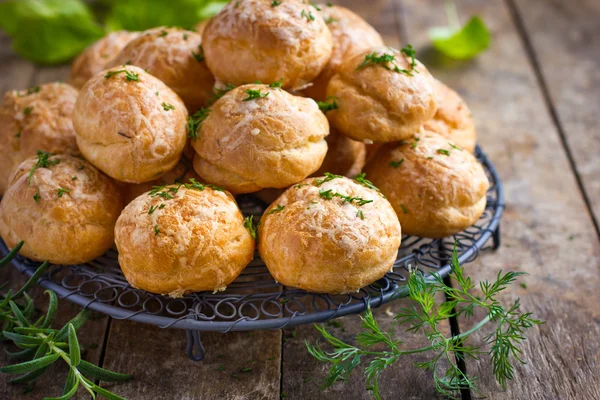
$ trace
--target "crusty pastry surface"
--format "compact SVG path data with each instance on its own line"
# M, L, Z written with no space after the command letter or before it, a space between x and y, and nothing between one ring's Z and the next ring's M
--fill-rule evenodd
M135 39L129 42L113 60L107 64L107 68L129 63L145 69L149 73L162 81L181 97L191 113L206 105L214 96L212 89L214 85L214 77L206 65L202 45L202 37L199 33L176 28L158 27L143 32Z
M71 86L63 83L49 83L19 91L15 90L7 92L0 107L0 194L4 193L7 187L8 179L12 170L26 158L35 155L37 150L42 150L56 153L79 154L72 122L72 116L75 102L79 92Z
M369 143L378 142L389 142L408 139L427 121L433 117L437 109L435 96L436 82L426 68L417 59L413 70L410 57L392 48L379 47L358 52L353 56L345 59L329 82L327 90L327 96L337 97L338 108L327 112L328 120L343 134L351 138ZM392 57L394 61L380 62L376 61ZM366 57L374 61L369 62Z
M324 177L308 179L288 189L265 211L259 226L259 253L274 278L283 285L301 288L311 292L328 293L347 293L354 292L380 278L391 269L396 258L401 239L401 228L393 208L381 194L352 180L342 177L318 184ZM357 199L349 202L339 197L326 198L327 193L335 193L372 202L360 206Z
M384 193L394 208L402 225L403 233L424 237L439 238L451 235L467 228L474 224L483 213L486 203L486 192L489 187L489 183L483 168L472 154L465 150L459 149L446 138L434 133L424 132L401 144L391 143L381 147L365 167L365 171L370 180Z
M206 59L209 68L220 81L237 85L259 81L265 83L270 83L283 79L284 88L298 89L302 88L317 76L328 62L332 51L332 36L324 21L313 6L298 0L286 0L273 7L272 0L241 0L229 2L222 11L210 20L203 33L203 40Z
M258 191L262 188L284 188L302 180L317 170L322 164L327 148L325 137L330 132L327 119L312 99L294 96L281 89L257 84L241 86L229 91L212 106L206 119L201 123L197 140L191 140L197 154L194 159L194 169L206 181L226 188L234 193L246 193ZM251 93L259 93L261 97L249 99Z
M357 14L343 6L319 4L320 9L319 13L325 21L332 34L333 42L332 54L327 64L320 74L304 92L310 97L319 100L324 100L326 96L327 85L337 68L342 63L343 59L364 48L368 48L384 46L384 42L380 35L373 27Z
M471 112L463 99L453 90L438 80L437 85L437 98L436 102L438 106L435 116L424 124L424 129L430 131L437 133L447 138L460 147L472 153L474 152L476 143L476 132Z
M92 44L87 48L73 61L69 82L73 86L79 89L93 76L104 69L106 64L114 59L123 48L133 39L139 36L139 32L116 31L110 33Z
M111 180L83 159L66 155L55 155L48 158L49 166L34 168L40 158L36 156L28 158L16 168L10 178L9 187L0 203L0 235L10 249L20 241L25 241L19 254L38 261L48 261L58 264L75 264L88 262L100 256L112 246L114 225L122 209L122 200L119 192Z
M186 142L187 132L187 111L181 99L162 82L138 67L129 65L121 66L100 72L87 82L82 89L75 105L73 119L78 145L85 158L108 175L119 181L134 183L141 183L155 180L174 167L180 158Z
M170 193L170 198L148 193L140 196L126 206L116 224L115 239L119 254L119 263L128 282L134 287L152 292L178 297L187 292L224 290L241 272L253 258L255 243L250 233L244 226L244 218L231 194L204 186L202 190L191 188L181 185L170 185L161 190Z

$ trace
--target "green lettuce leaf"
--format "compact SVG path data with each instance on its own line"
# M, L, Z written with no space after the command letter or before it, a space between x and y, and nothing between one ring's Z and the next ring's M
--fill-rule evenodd
M37 63L46 64L54 64L68 61L79 53L90 44L104 35L104 29L96 23L93 15L88 7L80 0L11 0L0 3L0 26L12 39L12 46L15 52L21 56Z
M460 30L454 30L448 27L442 27L434 28L429 31L429 35L433 42L433 46L440 52L448 57L459 60L467 60L472 58L489 47L491 40L491 35L484 22L479 16L473 16Z

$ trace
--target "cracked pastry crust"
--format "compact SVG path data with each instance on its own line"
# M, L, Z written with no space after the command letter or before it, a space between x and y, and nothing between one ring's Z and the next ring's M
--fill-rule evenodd
M79 150L76 143L72 120L74 105L78 95L78 91L69 85L62 83L50 83L19 91L15 90L7 92L0 107L0 195L6 191L9 177L13 169L25 159L36 154L37 149L56 153L79 154Z
M453 90L441 82L437 80L437 87L436 102L438 106L438 110L433 118L424 124L424 129L433 132L437 133L447 138L460 147L472 153L474 152L476 144L476 132L471 112L463 99Z
M180 98L161 81L136 66L120 66L98 73L84 85L75 105L73 119L78 145L85 158L108 175L117 180L132 183L141 183L155 180L174 167L178 163L186 142L187 110ZM138 77L130 81L128 75Z
M319 184L318 178L310 178L288 189L265 211L259 226L259 252L273 277L281 284L319 293L351 293L379 279L393 267L401 240L401 226L390 203L379 193L347 178L341 177ZM328 191L372 201L361 206L356 201L347 202L337 196L329 200L319 193Z
M381 147L365 167L365 171L370 180L384 193L396 211L405 234L434 238L445 237L466 229L475 223L483 213L486 205L486 192L489 187L489 183L483 168L472 154L465 150L459 150L452 146L448 139L435 133L424 132L401 144L391 143Z
M201 123L197 140L192 140L192 144L197 153L194 159L194 169L206 181L226 188L235 194L255 192L263 188L284 188L300 181L313 173L321 166L327 150L325 138L329 132L329 126L326 118L312 99L294 96L279 88L272 88L266 85L253 84L238 87L228 92L212 106L207 118ZM260 91L261 97L250 99L249 91Z
M408 139L427 121L433 117L437 109L435 96L436 82L427 69L417 60L411 77L406 73L394 71L395 68L411 71L411 59L397 50L390 48L372 48L358 53L344 60L328 83L327 96L337 96L338 108L327 112L328 119L342 134L359 141L382 143ZM395 57L394 62L369 63L359 68L365 61L365 57L374 53L379 57L386 55Z
M171 185L163 189L172 194L170 199L148 194L137 197L123 211L115 226L115 239L119 254L118 261L128 282L134 287L156 293L178 297L188 292L224 290L241 272L253 258L255 243L250 233L244 226L244 218L231 194L204 186L203 190L189 189L180 185Z
M213 88L215 82L212 74L205 63L202 45L202 37L199 33L176 28L158 27L143 32L136 38L130 41L112 61L105 65L109 68L128 63L140 67L162 81L176 93L178 94L191 113L204 106L214 97Z
M122 208L122 200L119 192L112 181L89 163L79 158L66 155L56 155L49 157L49 166L37 168L29 179L30 173L38 161L38 157L31 157L22 162L11 175L8 189L0 202L0 235L10 249L20 241L25 241L20 254L33 260L42 261L48 260L56 264L76 264L89 262L105 253L113 244L113 232L116 221Z
M305 89L304 93L313 99L324 100L326 96L327 85L336 70L342 63L344 59L361 49L384 46L384 42L380 35L373 27L357 14L346 8L341 6L335 5L327 6L329 5L319 5L321 15L332 34L333 42L333 47L331 56L327 64L316 79L312 81L312 85Z
M313 6L298 0L286 0L274 7L271 0L241 0L231 2L210 20L203 33L204 48L208 67L219 81L236 85L240 85L257 81L271 83L283 79L284 88L301 89L318 75L327 63L332 52L332 36L324 21Z
M79 90L92 76L105 69L106 64L114 59L123 48L133 39L139 36L139 32L117 31L108 34L91 45L82 52L74 61L71 67L71 72L69 80L70 84Z

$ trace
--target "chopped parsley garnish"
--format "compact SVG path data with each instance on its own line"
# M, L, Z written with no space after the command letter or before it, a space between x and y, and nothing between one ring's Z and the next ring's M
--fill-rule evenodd
M356 215L356 216L361 218L363 221L365 218L364 214L362 210L358 210L358 211Z
M416 137L414 137L414 140L412 144L411 145L411 146L413 149L417 147L418 145L419 140L420 142L420 138Z
M183 35L183 39L186 40L187 40L189 36L187 35L189 34L185 33Z
M160 231L157 224L156 226L155 224L154 229L155 236L157 236L160 232Z
M327 2L327 6L329 7L333 7L333 3L329 2Z
M450 151L443 149L439 149L438 148L437 153L442 154L448 156L450 156Z
M52 166L56 165L60 163L60 159L50 161L49 158L54 154L39 150L38 149L37 154L38 160L31 170L28 177L27 182L28 180L28 186L31 182L31 179L35 171L39 168L48 168Z
M404 158L400 159L402 160L396 161L392 161L388 164L394 168L398 168L404 161Z
M67 189L59 187L57 192L58 198L60 198L62 197L64 193L69 193L70 191L70 189Z
M198 131L201 124L205 119L209 116L210 110L209 108L201 108L189 117L187 126L188 130L188 138L193 140L197 140L199 136Z
M36 192L33 197L34 201L39 205L39 201L41 198L39 191L39 187L38 189L37 187Z
M320 7L311 1L308 3L316 9L316 10L320 11L322 10L321 7Z
M400 204L400 206L404 214L408 214L408 211L406 207L402 204Z
M274 82L270 84L269 85L270 88L281 88L283 84L284 80L284 78L283 78L278 81Z
M270 92L267 92L263 94L260 89L256 90L250 89L248 89L243 92L249 96L246 98L242 100L245 101L249 101L255 99L264 98L268 96Z
M334 22L337 21L336 19L330 16L330 17L324 19L326 24L329 24Z
M26 116L30 114L33 110L33 106L29 106L31 107L26 107L23 112L24 115Z
M366 187L376 191L379 193L381 193L380 189L375 186L372 182L367 179L366 178L366 173L363 172L354 177L354 180Z
M215 100L220 98L225 94L231 90L236 88L236 86L230 83L228 83L222 88L213 87L213 91L215 94Z
M139 81L139 75L128 70L124 69L120 70L112 71L109 71L104 77L107 79L113 76L121 73L125 73L127 82L128 81Z
M307 19L309 21L314 21L315 19L314 15L309 10L307 14L306 10L302 10L301 15L301 17L303 17Z
M414 71L414 58L411 64L411 70L402 69L395 63L396 59L394 55L386 53L380 55L376 52L372 52L371 54L366 55L363 61L355 70L358 70L369 65L380 65L384 68L388 70L396 72L405 74L409 76L413 76L412 72ZM412 50L412 46L408 45L411 47L406 47L401 50L402 54L406 54L407 51L414 56L414 50Z
M273 0L271 4L272 8L273 7L279 6L282 2L277 0Z
M164 30L162 30L160 34L159 33L158 37L164 37L168 35L168 32Z
M416 65L415 56L416 56L416 52L411 44L407 44L407 46L406 46L401 49L401 53L410 58L411 60L410 66L411 68L410 72L414 71L414 69Z
M257 228L253 221L253 217L252 215L247 217L244 220L244 226L249 232L252 238L255 240L257 239Z
M157 206L153 206L151 205L149 210L148 213L149 215L153 213L158 209L162 209L166 206L165 205L164 203Z
M315 179L314 184L316 187L320 186L324 183L331 181L337 178L342 178L344 177L340 175L336 175L328 172L324 172L325 178L321 179Z
M335 192L333 192L331 188L327 190L322 190L318 193L322 198L330 200L335 197L339 197L343 199L345 203L349 203L356 202L360 206L373 202L373 200L366 200L359 197L352 197Z
M159 92L158 91L154 93L156 94L154 95L159 96Z
M82 165L78 167L78 170L83 170L84 169L84 165Z
M319 108L323 113L327 113L329 111L334 110L338 108L337 97L333 96L330 96L326 98L324 102L318 101L317 103L319 107Z
M19 132L14 135L15 138L20 138L22 133L23 132Z
M286 207L279 204L274 208L272 209L265 215L270 215L277 212L280 212Z
M174 105L163 102L162 101L162 106L165 111L174 110L175 108L175 106Z
M457 150L462 151L463 149L461 147L457 146L454 144L450 142L447 143L453 148Z
M77 180L79 178L76 176L74 176L70 179L73 181Z
M195 59L199 62L203 62L205 58L204 56L204 52L202 44L201 43L198 47L198 51L197 53L192 51L192 54Z
M305 186L308 186L308 184L302 183L298 184L297 184L293 186L295 189L299 189Z

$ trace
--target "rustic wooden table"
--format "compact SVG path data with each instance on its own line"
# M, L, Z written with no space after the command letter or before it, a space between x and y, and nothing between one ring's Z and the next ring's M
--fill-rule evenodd
M600 134L598 130L600 95L600 6L599 0L455 0L461 19L479 13L494 33L491 48L471 62L451 62L428 49L427 28L447 24L442 0L339 0L335 2L354 9L377 28L390 46L411 43L434 75L458 90L472 108L481 144L499 170L504 183L507 205L502 224L502 246L497 252L486 252L467 269L477 279L492 278L500 269L529 272L525 288L516 286L502 295L506 301L522 298L522 307L548 322L532 331L523 351L528 364L517 367L516 379L504 392L494 383L486 357L466 362L468 372L481 376L480 389L492 399L600 399L600 159ZM82 329L80 337L86 348L85 358L106 367L135 374L134 381L112 387L115 392L130 399L370 399L361 376L323 391L318 386L327 369L306 353L304 339L315 340L318 335L311 325L292 330L202 335L208 351L205 361L194 363L184 355L185 336L182 332L97 316ZM26 88L39 83L65 79L69 67L39 68L13 54L6 36L0 40L0 91ZM438 399L429 376L407 364L423 359L419 354L385 372L382 384L384 399ZM60 394L67 370L55 365L38 383L34 393L22 394L22 387L8 385L6 377L0 378L0 399L31 399ZM349 341L359 328L358 316L341 318L341 326L330 328ZM402 300L376 311L384 326L392 320L391 314L406 304ZM62 300L60 322L64 322L78 312L78 307ZM10 268L1 272L0 280L9 279L15 286L24 282L24 277ZM231 376L244 367L252 368L251 372ZM42 290L34 290L35 297L42 298ZM8 362L1 353L0 364ZM406 338L409 343L419 340Z

